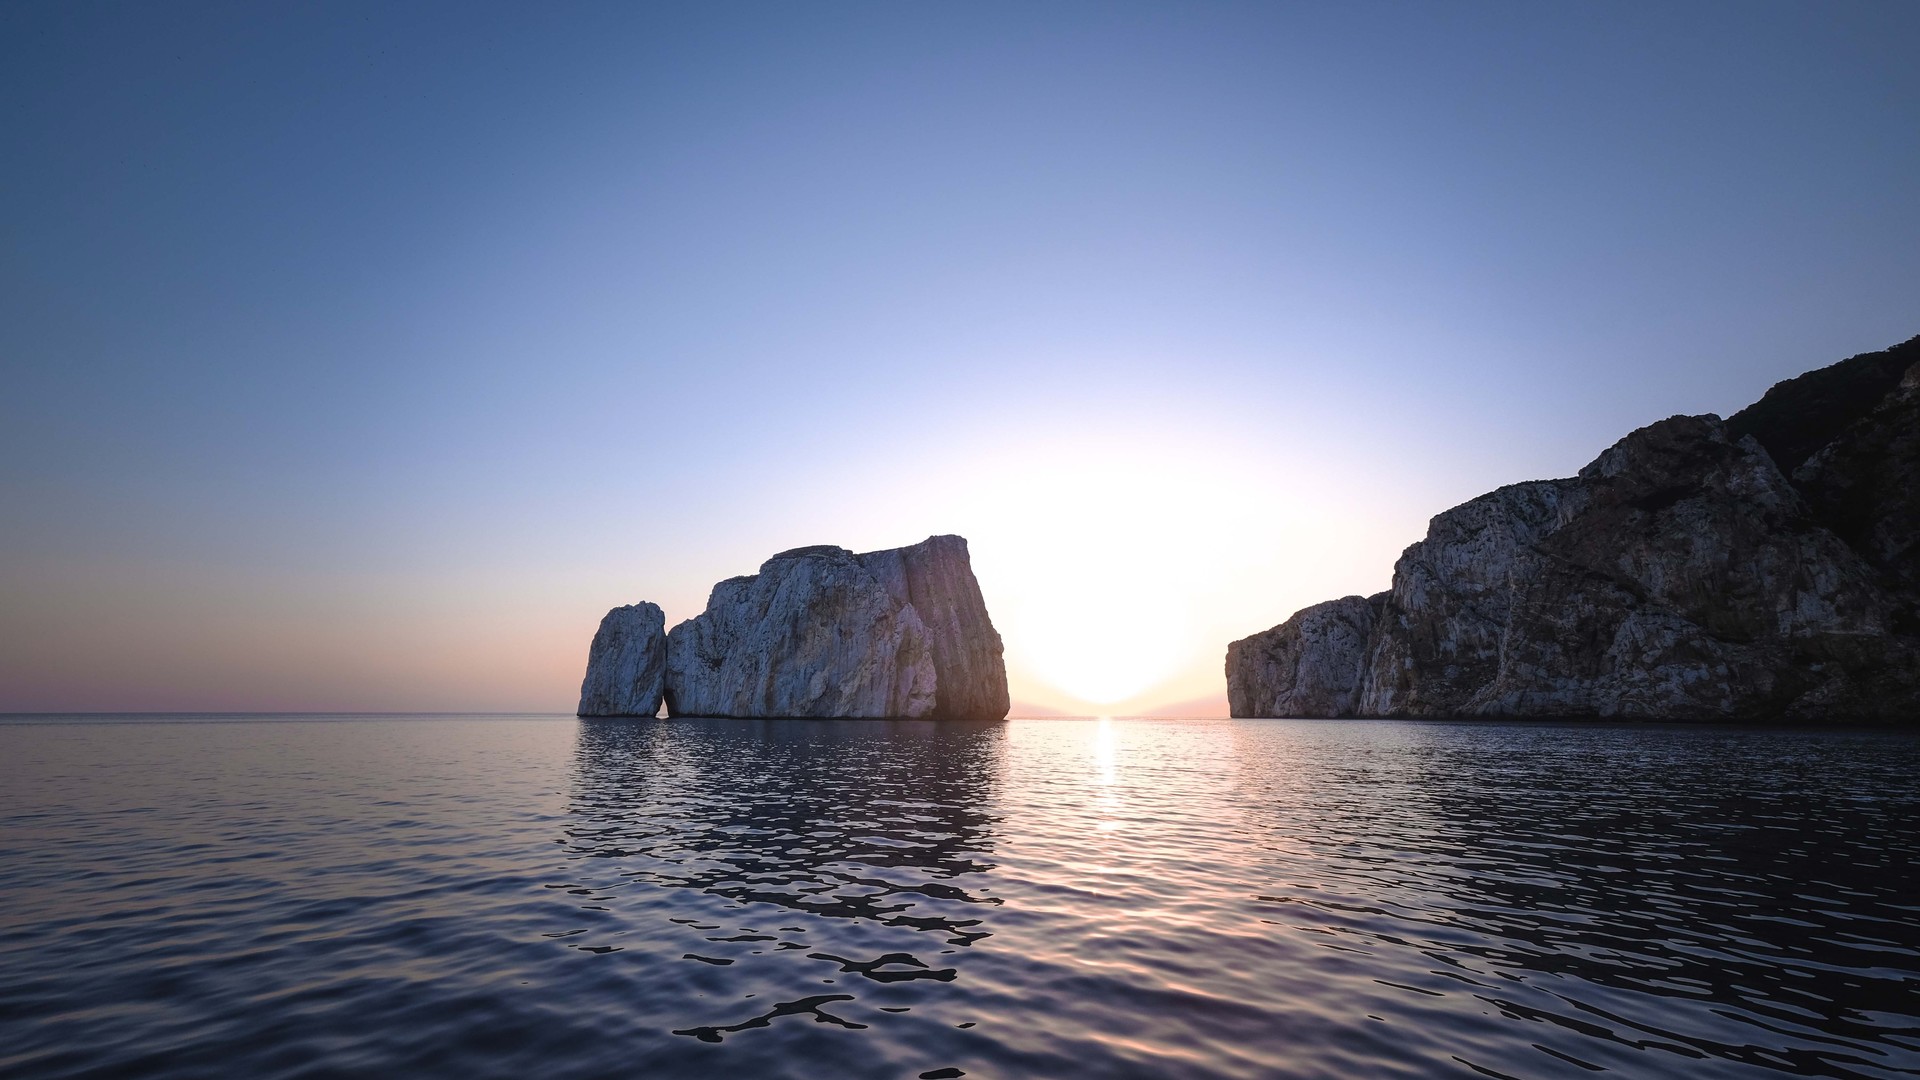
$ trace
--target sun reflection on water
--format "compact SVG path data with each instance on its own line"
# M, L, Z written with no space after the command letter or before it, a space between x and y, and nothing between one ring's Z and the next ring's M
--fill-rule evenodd
M1117 738L1112 717L1099 717L1096 723L1093 738L1094 761L1096 770L1095 781L1100 789L1095 800L1096 812L1101 816L1096 826L1100 832L1114 832L1120 827L1121 801L1117 789Z
M0 846L34 855L0 862L0 971L7 972L0 1074L294 1079L331 1060L350 1072L450 1080L477 1074L584 1076L714 1077L1169 1076L1207 1080L1358 1076L1914 1075L1920 743L1903 734L1451 723L1085 719L998 722L420 719L310 721L0 723Z

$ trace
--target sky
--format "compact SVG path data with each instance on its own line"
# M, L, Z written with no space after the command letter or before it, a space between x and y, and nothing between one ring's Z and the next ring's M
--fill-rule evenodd
M1325 598L1378 591L1434 513L1504 483L1570 474L1630 429L1675 413L1733 413L1781 378L1920 334L1920 6L1908 2L919 4L88 4L0 4L0 710L571 711L596 623L610 606L653 599L674 623L699 613L711 585L789 547L830 542L861 551L961 533L1005 643L1016 713L1224 715L1224 646Z

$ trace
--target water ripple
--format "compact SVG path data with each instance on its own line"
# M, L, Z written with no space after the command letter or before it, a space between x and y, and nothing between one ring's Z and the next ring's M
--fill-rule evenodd
M357 1076L1160 1077L1920 1076L1920 740L1899 734L1563 725L1336 722L1027 721L998 725L826 722L343 719L242 722L0 725L0 1076Z

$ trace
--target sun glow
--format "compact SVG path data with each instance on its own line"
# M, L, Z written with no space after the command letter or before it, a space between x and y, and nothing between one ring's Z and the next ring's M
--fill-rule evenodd
M1224 650L1227 642L1276 624L1304 604L1379 587L1412 523L1381 528L1370 508L1388 504L1352 462L1323 455L1332 437L1301 422L1278 428L1257 442L1211 432L1204 421L1163 408L1124 421L1115 417L1096 429L1057 425L951 442L939 464L866 475L832 508L869 498L876 489L892 493L858 542L884 547L919 539L897 531L902 520L926 521L969 538L973 566L1005 648L1009 685L1016 706L1086 716L1196 709L1187 715L1225 715ZM797 529L796 538L829 531Z
M1186 654L1192 635L1186 620L1143 620L1136 599L1101 588L1096 576L1090 574L1055 583L1046 591L1027 597L1017 614L1010 613L1010 621L1018 630L1015 653L1042 678L1075 698L1096 705L1110 705L1131 699L1175 673L1189 659Z
M1252 482L1221 467L1231 457L1211 448L1178 452L1129 440L1082 438L1020 446L972 516L988 523L973 547L975 564L990 597L1015 682L1025 677L1052 690L1065 708L1135 703L1161 687L1168 701L1197 697L1213 690L1213 680L1169 688L1169 681L1194 670L1224 643L1207 618L1237 583L1244 588L1249 564L1269 561L1276 546L1272 523L1260 521L1265 506L1244 497Z

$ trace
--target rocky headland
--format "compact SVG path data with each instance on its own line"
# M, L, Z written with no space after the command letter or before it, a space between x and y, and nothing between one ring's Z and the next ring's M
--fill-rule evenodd
M714 586L705 611L663 634L659 609L650 603L614 609L603 622L590 650L579 715L654 715L663 699L671 716L1003 719L1010 708L1001 644L971 569L966 540L957 536L936 536L913 546L859 554L833 546L802 547L772 556L754 575L730 578ZM651 610L653 619L624 613Z
M1729 418L1678 415L1632 432L1571 478L1512 484L1439 514L1395 565L1390 591L1320 603L1228 647L1226 667L1231 715L1238 717L1567 717L1810 722L1920 720L1920 337L1776 384L1760 401Z

